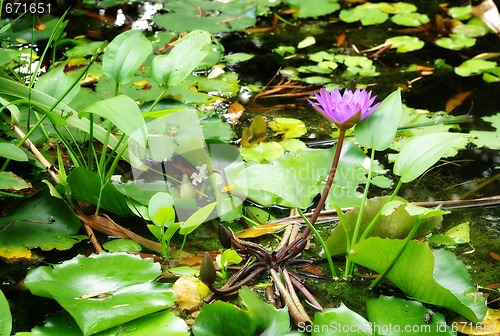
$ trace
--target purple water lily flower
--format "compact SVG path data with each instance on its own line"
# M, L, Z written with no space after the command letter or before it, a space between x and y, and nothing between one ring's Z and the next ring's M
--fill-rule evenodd
M332 121L339 129L346 130L352 127L372 113L381 103L379 102L372 106L374 101L377 96L371 97L371 91L367 92L365 89L361 90L358 88L354 93L350 90L345 89L343 97L337 88L334 88L333 91L329 92L325 89L320 89L320 94L314 93L316 99L320 106L316 104L308 99L315 109L328 119Z

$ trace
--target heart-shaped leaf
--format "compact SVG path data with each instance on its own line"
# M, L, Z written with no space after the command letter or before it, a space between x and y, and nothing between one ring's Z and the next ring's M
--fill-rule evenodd
M460 141L462 137L461 134L453 133L446 133L431 133L420 136L410 141L400 152L394 166L394 173L400 176L403 183L409 182L417 178L438 161L444 154L448 150L454 145Z
M78 114L80 118L88 113L93 113L103 117L109 120L117 127L136 141L141 145L145 147L146 139L146 126L140 110L136 102L127 96L121 95L104 100L98 101L87 107L83 111Z
M146 59L151 53L153 48L151 43L143 34L141 30L129 30L115 37L112 41L106 48L103 59L102 70L104 75L114 82L120 84L124 84L130 82L136 70Z
M184 80L200 63L210 52L210 44L211 38L208 32L199 30L195 30L185 36L175 43L174 47L169 54L156 56L152 63L152 76L157 83L169 86L173 86L178 84Z
M457 260L453 253L443 250L433 250L429 248L428 244L415 241L410 241L403 253L389 272L386 277L407 294L411 297L422 302L441 306L449 309L476 323L482 320L486 312L485 299L481 292L476 292L475 286L471 281L467 270L462 262ZM356 263L380 273L384 270L393 259L403 244L404 240L390 239L384 239L377 237L371 237L361 241L353 247L349 254L350 259Z
M402 111L401 94L401 90L398 89L383 100L380 106L364 120L360 124L356 125L354 132L356 139L363 147L367 147L379 151L387 149L394 140Z

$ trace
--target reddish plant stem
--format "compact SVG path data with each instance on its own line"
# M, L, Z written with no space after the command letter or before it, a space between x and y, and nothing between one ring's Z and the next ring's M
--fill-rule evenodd
M344 140L346 130L340 129L339 137L337 143L336 150L333 162L326 184L321 197L310 219L310 223L314 225L318 218L322 210L332 185L338 165L341 151ZM306 239L312 230L308 227L306 227L301 238L302 239Z

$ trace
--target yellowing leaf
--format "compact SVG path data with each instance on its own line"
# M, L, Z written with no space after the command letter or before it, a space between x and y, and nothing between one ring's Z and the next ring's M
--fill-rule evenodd
M133 85L138 86L142 86L149 83L147 82L149 81L144 80L142 81L141 81L133 83Z
M308 47L315 44L316 42L315 38L313 36L309 36L305 38L305 39L298 43L297 49L298 48L300 49Z
M203 298L207 295L209 291L207 286L202 283L199 279L188 277L182 276L173 284L172 289L178 296L176 303L181 310L186 310L190 311L195 309L201 306L203 302L202 298Z
M497 335L500 331L500 309L492 309L488 308L485 316L482 322L476 324L471 322L467 320L462 317L454 321L451 325L453 328L463 334L474 335L489 335L493 336Z
M237 102L235 102L231 104L228 109L228 116L230 120L231 120L233 124L240 118L244 111L244 107L239 103Z
M446 113L449 113L457 107L461 105L466 98L473 92L471 91L465 91L467 92L462 92L452 97L447 101L445 109Z
M307 133L307 129L304 123L300 120L292 118L276 118L275 120L269 123L269 127L274 131L276 131L275 136L282 134L283 141L290 138L297 138Z
M453 227L453 228L449 229L445 234L454 238L457 238L464 241L465 242L470 242L469 224L470 223L466 222Z
M240 238L253 238L261 236L267 234L275 232L282 229L289 224L261 224L263 225L258 225L242 231L241 231L236 235Z

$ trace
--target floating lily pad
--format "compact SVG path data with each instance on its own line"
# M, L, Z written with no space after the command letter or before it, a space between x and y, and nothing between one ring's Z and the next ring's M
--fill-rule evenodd
M132 240L128 239L115 239L110 241L103 244L102 243L103 248L109 251L110 252L127 252L132 251L139 252L143 249L142 248L138 243Z
M39 267L30 271L25 280L25 284L33 294L54 299L71 314L82 331L84 335L90 335L172 306L177 296L171 291L171 284L156 283L152 281L161 274L160 264L154 263L152 259L142 259L138 256L124 253L103 253L86 257L81 255L53 267L45 266Z
M471 47L476 43L476 39L474 38L469 37L462 33L455 33L450 35L450 37L447 37L441 38L435 41L436 45L440 46L441 47L453 50L460 50L464 48L465 47Z
M469 23L461 25L459 25L453 28L453 32L456 34L462 34L468 37L478 37L483 36L487 34L487 27L483 25L473 24L470 21Z
M394 23L401 25L413 27L416 27L429 22L430 20L428 16L424 14L416 13L401 13L393 16L391 19Z
M159 334L163 335L180 336L188 336L189 334L187 325L183 320L175 316L174 312L168 311L164 311L147 315L137 319L133 320L122 325L105 330L93 335L100 336L114 336L118 334L133 336L142 336ZM32 329L32 335L49 336L57 336L61 335L68 336L84 336L84 335L74 320L65 310L51 315L46 318L44 326L38 326ZM21 336L19 333L15 335Z
M444 245L450 248L453 248L461 244L470 242L469 223L466 222L458 225L450 229L443 234L434 234L426 240L433 244L440 245Z
M307 1L299 0L284 0L285 3L289 5L291 9L295 9L296 11L293 16L300 18L316 17L329 14L334 12L340 9L340 5L337 0L311 0Z
M235 53L233 54L229 54L224 56L224 60L229 63L237 63L244 62L253 58L256 55L245 53Z
M493 149L500 149L500 134L498 130L500 130L500 113L492 116L483 117L482 119L488 122L491 122L496 131L471 131L470 135L474 137L470 140L478 147L487 147Z
M170 13L156 15L153 20L159 26L163 28L179 32L197 30L204 30L211 33L215 33L240 30L251 26L256 23L256 9L254 5L248 4L244 1L240 0L225 3L217 2L210 2L198 0L176 0L168 3L165 8Z
M395 297L380 296L378 299L367 299L367 313L370 321L378 326L392 326L391 331L383 334L392 336L405 335L420 335L428 333L434 335L456 335L457 333L450 327L446 324L446 320L442 314L436 313L425 307L421 302L400 299Z
M70 248L76 243L88 237L84 236L75 236L81 225L79 220L71 209L63 200L50 196L49 191L45 189L21 202L12 214L4 217L0 217L0 256L10 259L21 258L28 258L32 255L29 249L38 247L44 250L49 250L54 249L65 250Z
M274 135L282 135L283 141L291 138L297 138L307 133L307 129L303 121L293 118L277 118L270 122L269 126L272 130L276 132Z
M231 304L219 301L204 306L202 311L196 320L192 329L195 336L231 336L235 335L240 336L252 336L256 335L271 336L280 336L286 334L290 326L290 320L287 308L277 310L271 305L264 302L254 293L246 287L243 287L240 292L241 301L247 308L242 310Z
M293 46L280 46L276 48L275 47L274 52L283 57L284 56L288 53L293 55L294 53L295 55L295 47Z
M381 10L377 4L367 2L361 5L359 5L351 9L345 9L340 12L339 18L343 21L349 23L361 21L362 25L372 25L384 23L389 17L387 13Z
M104 50L108 43L103 41L93 41L86 39L80 40L80 39L76 41L78 41L78 45L66 51L65 54L68 58L79 58L95 54L99 49Z
M472 16L472 9L471 5L465 5L467 6L459 7L453 7L449 8L448 14L453 18L457 20L466 20L471 18Z
M348 308L342 303L336 308L327 308L320 312L315 314L314 318L314 322L311 328L312 331L311 336L349 335L352 336L366 336L373 335L371 324L364 318Z
M246 161L250 161L257 162L267 161L279 158L284 154L284 149L279 143L273 142L268 142L264 143L262 142L250 147L242 147L240 150L242 156Z
M424 42L417 38L418 37L406 36L395 36L397 37L393 37L386 40L385 43L391 43L391 49L396 49L396 51L400 53L404 53L413 51L421 49L424 45Z
M500 80L500 68L497 62L480 59L471 59L463 62L462 64L455 68L455 73L460 76L467 77L476 74L483 74L483 79L488 82L495 82Z

